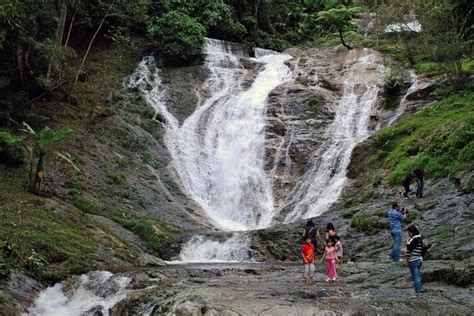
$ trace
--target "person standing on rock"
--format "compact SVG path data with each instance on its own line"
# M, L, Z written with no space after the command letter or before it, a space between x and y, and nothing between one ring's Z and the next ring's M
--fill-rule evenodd
M325 241L326 241L331 238L332 239L334 239L337 234L337 232L335 228L333 223L328 223L326 226L326 230ZM335 244L335 241L334 242Z
M410 185L413 181L414 176L412 172L405 177L405 178L402 184L404 188L405 192L403 193L403 197L408 198L408 195L410 191L411 193Z
M424 178L424 171L420 166L413 171L413 173L415 176L415 180L417 184L417 185L416 197L420 197L419 198L423 197L424 181L423 176Z
M396 262L400 261L400 255L402 239L402 222L408 212L406 208L402 208L400 211L400 206L398 202L394 202L391 208L388 212L388 217L390 226L390 230L392 238L393 238L393 242L389 256L392 260Z
M315 268L314 264L315 254L315 247L312 242L311 238L307 238L305 242L301 247L301 253L303 261L304 267L304 281L305 285L310 285L314 283L314 276Z
M412 279L414 283L415 289L415 294L411 297L414 299L418 298L421 293L422 289L422 280L421 273L422 261L422 257L423 241L419 231L415 225L412 225L407 228L408 237L407 240L407 246L409 266L410 271Z
M336 249L333 238L329 238L326 242L326 246L324 252L324 254L321 260L322 261L324 260L326 265L327 271L327 277L326 282L333 281L335 281L337 276L336 264L336 261L339 261L338 257L337 259Z

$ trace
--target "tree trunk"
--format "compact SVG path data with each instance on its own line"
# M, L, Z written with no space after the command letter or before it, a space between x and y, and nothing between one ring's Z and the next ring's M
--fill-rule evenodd
M264 31L268 33L272 34L276 33L271 23L270 18L269 10L267 1L263 1L258 3L259 8L258 9L257 16L256 16L258 23L259 27Z
M67 47L70 39L70 37L74 23L76 14L77 12L77 8L76 8L71 18L71 19L67 35L64 45L66 47Z
M77 82L84 65L89 53L93 43L97 35L102 27L105 20L110 10L114 4L116 0L113 0L110 4L103 17L100 24L99 25L89 43L88 47L79 67L78 71L77 71L74 83L69 94L71 94Z
M66 0L60 0L60 12L58 25L56 33L56 45L61 46L64 35L65 25L66 25L67 11L68 10Z
M342 29L339 29L339 35L342 45L345 47L349 50L353 49L354 48L346 44L343 38Z
M17 46L16 49L16 63L17 73L18 83L19 85L23 84L23 49L21 46Z
M63 38L67 15L67 5L66 0L60 0L59 3L59 19L56 31L55 42L58 48L61 47ZM54 56L51 56L48 67L47 75L46 78L48 79L50 78L54 62Z

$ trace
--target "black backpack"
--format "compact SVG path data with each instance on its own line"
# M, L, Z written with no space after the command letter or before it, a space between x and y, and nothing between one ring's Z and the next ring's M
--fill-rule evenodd
M304 227L305 232L303 236L302 235L302 240L303 242L306 241L307 238L310 238L312 241L314 246L316 247L317 245L316 232L316 228L314 227ZM311 234L314 230L314 236L311 236Z

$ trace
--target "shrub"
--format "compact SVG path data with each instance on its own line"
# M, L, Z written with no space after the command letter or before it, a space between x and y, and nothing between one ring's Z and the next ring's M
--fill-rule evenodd
M166 63L173 64L189 61L194 57L201 53L205 40L206 28L195 19L183 13L171 11L158 18L153 19L147 27L148 35L152 40L156 42L157 46L160 50L160 54Z
M11 165L18 165L23 163L26 161L28 154L25 144L22 139L15 136L7 131L0 131L0 163L3 163Z
M103 207L102 207L91 202L82 196L80 195L75 195L73 198L73 204L79 209L86 213L97 215L102 215L104 211Z
M115 217L114 220L127 229L131 231L150 244L153 249L159 252L166 246L169 242L167 238L164 234L158 234L157 230L155 229L152 221L142 218L135 217L129 218Z
M297 80L299 83L305 86L308 86L310 82L310 80L306 77L299 77Z
M386 222L379 222L375 217L368 215L364 213L357 213L352 217L350 226L354 228L358 231L360 232L364 232L368 234L373 234L380 230L380 229L384 229L388 227Z
M439 63L435 62L421 62L416 64L415 63L415 68L418 72L427 76L434 76L442 74L443 70L441 65Z
M6 264L1 261L0 262L0 279L3 279L8 277L11 271L10 267Z
M394 95L398 93L403 84L403 81L401 73L399 69L390 68L387 74L384 78L383 82L383 86L385 90L385 93L389 95Z

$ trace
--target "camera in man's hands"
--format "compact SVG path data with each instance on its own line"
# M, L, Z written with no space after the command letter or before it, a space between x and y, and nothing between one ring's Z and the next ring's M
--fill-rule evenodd
M407 214L408 213L408 209L404 207L402 209L402 213Z

